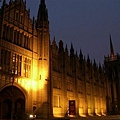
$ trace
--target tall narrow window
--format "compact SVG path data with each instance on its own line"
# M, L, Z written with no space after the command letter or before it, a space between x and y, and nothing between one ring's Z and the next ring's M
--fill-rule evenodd
M67 90L69 91L73 91L73 86L72 81L67 81Z
M21 75L21 66L22 56L18 55L13 53L12 58L12 74Z
M17 44L20 45L20 33L21 32L17 31Z
M6 24L4 24L3 29L3 39L6 39Z
M26 49L26 35L24 35L24 46Z
M18 54L18 75L21 75L21 70L22 60L22 56L19 56Z
M1 51L1 57L2 55L1 59L2 57L1 63L3 72L4 70L5 72L5 60L6 62L5 57L5 50L3 48Z
M6 52L6 72L10 72L10 58L11 52L7 51Z
M9 40L9 26L7 26L6 32L7 36L6 34L6 40Z
M30 37L28 35L28 49L30 49Z
M56 107L60 107L61 106L60 103L60 96L58 95L54 95L53 98L53 106Z
M15 15L15 20L18 21L19 19L19 13L17 11Z
M10 30L10 42L14 41L13 40L13 30L14 32L13 27L11 27Z
M24 47L24 33L21 33L20 42L21 42L21 46Z
M26 78L30 77L31 73L31 60L30 60L26 58L24 58L24 77L28 77Z
M26 47L28 50L28 43L29 37L27 35L26 42Z
M20 15L20 23L23 24L23 15Z
M12 74L15 74L15 65L16 61L15 63L16 57L16 56L13 52L12 59Z
M20 33L19 42L20 47L22 44L22 33Z
M14 39L13 43L18 43L15 41L17 41L16 37L17 39L17 32L18 31L14 30Z

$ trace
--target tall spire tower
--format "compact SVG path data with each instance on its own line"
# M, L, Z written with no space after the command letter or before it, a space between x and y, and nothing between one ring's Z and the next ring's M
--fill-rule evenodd
M37 18L36 27L39 40L38 44L39 42L40 44L39 43L40 47L40 51L39 49L40 55L39 57L42 59L49 59L49 47L50 39L49 35L50 37L49 32L49 25L48 16L48 12L45 4L45 0L41 0L39 7Z
M111 60L114 60L115 56L114 55L114 51L112 42L111 35L110 36L110 56Z
M50 62L49 58L50 44L49 26L48 16L48 12L46 7L45 0L41 0L39 7L37 16L36 27L38 39L38 61L39 59L38 63L39 65L38 69L39 67L38 73L40 77L39 80L40 78L40 84L38 86L39 89L41 86L42 85L43 86L41 90L39 90L38 94L41 96L38 96L37 101L41 102L39 103L44 103L44 104L39 106L39 111L40 109L39 114L40 112L43 116L48 116L49 108L48 109L49 105L49 93L48 95L49 87L49 79L50 81L49 73L50 65L49 61Z
M37 28L41 28L45 27L49 28L48 14L48 12L45 4L45 0L41 0L41 3L40 3L37 17L37 21L36 26Z

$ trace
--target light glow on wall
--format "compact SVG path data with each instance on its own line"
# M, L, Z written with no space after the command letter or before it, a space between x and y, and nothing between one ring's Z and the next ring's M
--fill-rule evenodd
M82 117L86 117L85 113L84 115L83 112L83 108L79 108L79 115Z
M63 117L61 114L61 108L57 107L53 107L53 113L54 117Z
M22 87L26 88L26 90L28 90L32 89L34 92L38 90L39 88L39 90L44 88L45 80L33 80L25 78L20 78L19 77L18 82Z
M96 107L95 112L95 114L98 116L102 116L100 115L102 114L98 113L98 109Z
M36 91L37 89L37 81L36 80L32 80L31 82L32 86L31 87L33 91Z
M40 69L40 72L38 72L39 67L33 66L33 70L32 74L34 75L30 76L33 78L27 78L23 77L17 78L18 82L18 84L19 84L24 88L27 90L33 90L35 92L39 90L44 88L44 85L46 81L44 81L48 79L48 75L49 71L48 70L48 66L44 66L43 68L43 65ZM35 77L38 75L36 74L41 74L39 75L40 77L39 78ZM35 65L37 64L35 63L34 63ZM35 62L37 62L36 60Z

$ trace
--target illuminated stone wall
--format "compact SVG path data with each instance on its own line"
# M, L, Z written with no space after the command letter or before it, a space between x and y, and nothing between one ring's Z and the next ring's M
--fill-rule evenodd
M106 80L104 72L101 66L98 67L96 63L91 63L89 56L87 59L83 59L83 57L82 52L81 51L79 56L82 56L82 57L78 57L78 55L74 53L74 50L72 44L71 46L70 53L68 52L67 45L65 49L63 46L64 46L62 41L59 42L59 46L57 46L55 38L52 43L51 50L52 48L52 66L51 70L52 72L52 76L51 80L53 84L53 115L57 117L64 116L69 116L69 106L69 100L75 100L76 104L76 116L85 116L90 115L88 116L99 115L97 116L105 115L107 111L106 110Z
M49 69L49 45L50 47L49 38L49 27L47 23L47 29L35 29L34 18L32 21L30 18L30 11L26 9L26 2L15 0L17 1L10 1L8 6L7 4L3 2L3 8L1 11L1 20L0 29L1 33L0 40L0 90L4 89L5 87L13 85L18 87L22 91L26 98L25 103L25 109L27 114L42 114L45 118L48 114L48 91ZM43 2L41 5L45 7ZM43 25L44 27L44 24L40 24Z
M3 8L5 8L1 10L1 16L0 33L1 31L0 38L0 90L4 89L5 87L13 85L17 87L22 91L25 96L25 109L27 114L35 114L41 117L48 117L52 116L57 117L69 116L69 100L75 100L76 108L76 116L97 115L102 115L106 114L106 79L104 74L103 69L99 64L99 68L94 61L94 64L90 61L89 57L86 59L83 58L82 52L78 55L74 53L73 45L71 45L70 53L69 53L66 45L65 49L62 41L59 42L59 46L57 47L55 37L50 46L49 24L47 10L44 1L40 2L40 7L38 11L38 16L36 21L30 19L30 11L26 9L26 3L18 0L10 2L9 5L3 4ZM44 14L41 14L41 9L44 9Z

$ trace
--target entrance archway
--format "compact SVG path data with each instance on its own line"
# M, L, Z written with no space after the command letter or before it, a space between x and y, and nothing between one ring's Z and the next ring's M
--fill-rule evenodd
M18 88L14 86L9 86L0 91L0 118L3 119L9 119L13 118L12 119L16 118L21 119L25 113L25 97L22 91Z

